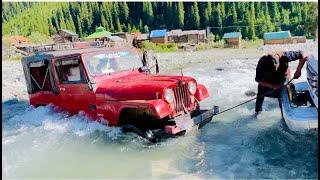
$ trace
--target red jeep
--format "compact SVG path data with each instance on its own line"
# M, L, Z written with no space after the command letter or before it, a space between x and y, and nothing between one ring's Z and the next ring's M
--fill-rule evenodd
M30 102L34 107L50 104L57 106L64 110L68 111L71 115L83 111L91 118L98 121L102 118L107 120L109 126L122 126L125 131L133 131L150 140L152 140L159 136L163 136L184 134L190 130L195 126L200 126L210 121L213 115L217 112L217 108L204 111L200 111L199 102L208 97L209 95L205 86L198 84L194 78L185 76L159 75L150 73L150 68L146 64L139 56L135 49L122 49L91 48L87 49L82 49L62 51L45 52L23 58L22 61Z

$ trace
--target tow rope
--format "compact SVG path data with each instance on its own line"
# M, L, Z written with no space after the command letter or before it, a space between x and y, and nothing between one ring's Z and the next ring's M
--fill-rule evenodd
M269 91L266 93L256 97L248 100L237 105L229 108L220 112L216 113L215 116L223 113L233 109L240 106L252 101L256 99L260 98L273 92L275 90L271 89L273 90ZM283 85L284 86L285 86L289 85L294 78L292 78L288 83ZM279 89L280 90L282 87Z

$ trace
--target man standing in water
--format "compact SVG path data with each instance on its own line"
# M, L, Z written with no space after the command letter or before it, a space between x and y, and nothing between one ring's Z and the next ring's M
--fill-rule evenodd
M304 65L307 58L307 54L301 51L288 51L284 52L277 52L263 56L258 62L256 69L256 74L255 81L258 82L258 90L256 103L255 110L255 117L262 111L262 107L264 99L262 95L272 90L274 91L264 96L269 97L278 98L280 107L281 109L281 103L280 99L281 89L287 79L291 79L290 70L288 64L289 62L294 61L299 59L299 63L293 78L298 79L301 75L301 70Z

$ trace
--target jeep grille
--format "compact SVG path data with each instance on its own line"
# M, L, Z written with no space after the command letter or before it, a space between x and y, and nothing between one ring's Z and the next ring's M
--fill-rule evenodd
M190 97L188 91L188 86L185 82L185 84L179 83L179 84L175 89L174 87L175 103L174 101L175 111L177 113L183 111L183 104L186 109L187 109L191 106L191 102Z

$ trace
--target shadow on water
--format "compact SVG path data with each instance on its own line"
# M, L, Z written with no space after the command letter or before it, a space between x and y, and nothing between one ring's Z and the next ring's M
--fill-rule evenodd
M278 124L271 128L260 131L254 139L253 138L252 144L254 147L253 152L257 153L263 156L266 164L275 170L280 168L283 171L281 175L269 176L268 177L266 173L260 172L261 175L271 178L295 178L299 177L304 179L317 178L318 174L318 139L318 135L316 131L312 130L304 132L294 132L288 129L283 119Z
M17 98L13 98L6 101L2 102L2 121L5 122L14 116L17 115L23 114L28 107L29 107L28 101L24 100L18 100Z

